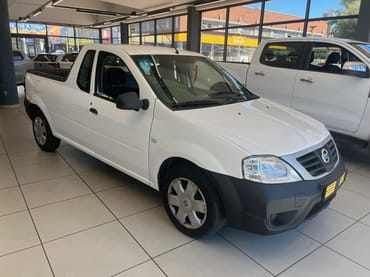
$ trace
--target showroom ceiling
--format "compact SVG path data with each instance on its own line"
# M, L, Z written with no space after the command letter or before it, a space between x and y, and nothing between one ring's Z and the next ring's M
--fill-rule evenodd
M54 0L8 0L9 14L10 21L47 23L54 24L62 24L79 25L101 27L105 25L109 25L119 21L134 21L138 19L142 20L144 17L169 14L183 13L190 5L205 5L230 4L230 2L243 2L241 1L229 1L221 0L217 1L201 0L152 0L150 1L144 0Z

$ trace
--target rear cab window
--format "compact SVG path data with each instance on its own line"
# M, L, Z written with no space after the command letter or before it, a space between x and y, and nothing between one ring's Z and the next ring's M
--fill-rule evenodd
M77 78L77 84L80 89L88 93L90 92L90 86L92 69L96 50L90 50L88 51L87 51L84 57L79 70Z
M303 43L297 42L278 42L274 43L267 43L264 48L260 57L260 63L269 66L296 69L301 68L303 58L304 48Z

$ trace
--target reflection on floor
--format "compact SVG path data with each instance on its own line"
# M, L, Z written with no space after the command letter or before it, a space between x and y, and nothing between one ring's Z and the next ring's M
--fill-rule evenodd
M349 170L348 179L328 209L294 230L273 236L260 236L226 227L214 235L197 241L180 234L168 220L161 203L159 194L127 176L105 165L67 144L63 144L56 153L41 152L34 142L30 122L21 108L0 111L0 276L160 276L260 276L370 276L370 156L366 150L347 144L339 145Z

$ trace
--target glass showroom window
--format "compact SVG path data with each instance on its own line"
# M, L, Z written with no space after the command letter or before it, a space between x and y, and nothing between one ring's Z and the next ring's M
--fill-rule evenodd
M215 61L223 61L223 57L225 42L225 31L223 30L219 30L215 31L203 31L201 34L201 54L202 54L210 58Z
M225 46L225 35L226 19L227 9L217 9L219 10L214 10L202 12L202 20L201 45L200 49L202 54L210 58L215 61L223 61L224 52Z
M229 11L229 15L227 44L226 61L229 62L250 62L254 52L258 44L258 39L259 27L261 12L261 3L256 3L249 5L243 5L231 7Z
M115 44L121 44L121 31L120 26L115 26L113 27L112 28L112 43Z
M308 24L307 37L313 36L317 37L320 33L322 37L335 37L340 38L355 39L356 32L358 19L354 18L355 19L339 19L323 21L324 20L316 21L310 21Z
M171 33L173 32L172 27L173 18L171 17L167 18L165 18L156 20L156 33L158 34Z
M65 26L51 25L47 25L48 41L49 48L49 52L53 53L54 52L61 52L68 53L73 52L75 51L75 47L74 34L73 27Z
M158 34L157 36L156 43L157 41L157 46L170 47L172 47L172 33L170 34Z
M203 30L221 28L225 28L226 26L226 16L227 10L225 9L217 9L219 10L214 10L203 12L202 11L202 16L201 29Z
M109 27L107 28L101 29L101 33L102 41L103 44L111 44L111 28Z
M129 24L129 44L140 44L140 23L135 23L133 24Z
M173 20L174 20L174 47L178 49L186 49L187 39L187 22L188 18L187 15L183 15L181 16L175 16Z
M258 31L259 27L258 26L249 27L233 28L229 29L228 34L227 45L226 62L241 62L243 63L250 62L253 55L258 44Z
M277 38L298 37L303 37L304 21L301 22L276 24L266 25L263 26L262 38Z
M315 18L326 17L341 16L358 15L360 7L361 0L348 0L344 1L332 0L325 0L325 5L322 5L322 0L311 0L310 14L308 18ZM330 9L326 8L330 6Z

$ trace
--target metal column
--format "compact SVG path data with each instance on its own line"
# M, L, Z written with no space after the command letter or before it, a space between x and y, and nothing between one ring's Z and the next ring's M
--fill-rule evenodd
M15 76L13 58L11 38L10 31L9 22L8 5L7 0L0 0L0 60L1 69L0 70L0 107L10 107L16 105L19 103Z

